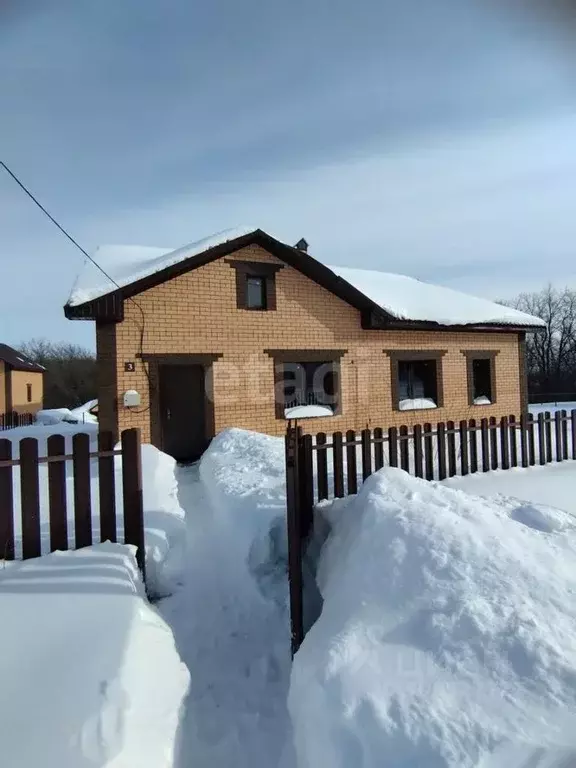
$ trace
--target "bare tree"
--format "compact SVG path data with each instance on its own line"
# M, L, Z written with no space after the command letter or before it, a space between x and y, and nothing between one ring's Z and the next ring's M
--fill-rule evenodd
M540 292L520 294L517 298L505 303L515 308L541 318L546 324L545 332L528 336L526 354L529 379L532 390L544 393L572 393L576 391L576 291L566 288L559 290L549 285Z
M29 358L45 367L46 371L44 383L44 407L50 408L63 407L75 407L97 397L97 386L96 360L93 352L80 346L63 342L55 343L42 338L36 339L20 344L19 349Z

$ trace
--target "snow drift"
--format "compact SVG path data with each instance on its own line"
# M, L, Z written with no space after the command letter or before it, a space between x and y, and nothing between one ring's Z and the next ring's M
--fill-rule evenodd
M6 564L0 575L0 609L2 617L0 640L0 739L3 765L23 768L50 766L63 768L172 768L182 701L188 689L188 672L179 659L171 632L156 611L147 602L131 547L107 543L74 552L60 552L38 559Z
M576 765L576 531L574 518L561 511L520 502L516 508L410 477L397 469L384 469L369 478L357 496L338 501L324 508L333 528L319 560L318 581L325 603L321 614L294 660L289 701L299 768L368 768L420 766L434 768L537 768Z

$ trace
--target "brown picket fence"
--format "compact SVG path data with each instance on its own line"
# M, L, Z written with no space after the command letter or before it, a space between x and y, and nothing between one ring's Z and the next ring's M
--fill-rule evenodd
M3 431L24 426L29 426L34 423L34 414L28 413L6 412L8 413L0 413L0 431Z
M72 453L67 453L65 436L56 434L48 437L46 455L40 455L38 439L31 437L20 440L18 444L18 457L14 458L14 443L9 439L0 437L0 558L11 560L16 557L16 542L20 544L21 559L33 558L57 550L78 549L92 545L95 540L117 542L119 530L123 529L123 541L137 548L137 563L145 576L145 560L140 430L128 429L121 434L121 447L115 450L113 434L109 432L100 432L97 437L97 450L91 450L90 435L78 432L72 436ZM41 470L42 465L47 465L47 495L48 547L42 545ZM122 516L117 515L115 465L115 456L121 456L121 486ZM96 517L99 531L93 531L92 481L97 476L99 503ZM72 480L72 510L68 510L67 471L70 467ZM19 515L22 534L15 536L15 519ZM73 528L73 546L69 546L69 523ZM15 491L19 491L20 504L16 503Z
M312 527L315 503L357 493L360 485L374 472L385 466L397 467L426 480L443 480L449 477L499 469L525 468L576 459L576 409L569 413L562 411L539 413L536 418L530 415L464 420L456 424L452 421L420 425L370 429L343 432L306 434L296 422L289 423L285 439L286 457L287 514L291 613L292 619L292 650L296 651L304 636L303 615L302 552Z

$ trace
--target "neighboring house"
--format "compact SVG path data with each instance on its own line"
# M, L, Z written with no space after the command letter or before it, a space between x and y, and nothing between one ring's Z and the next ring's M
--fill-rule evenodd
M45 370L42 366L34 362L21 353L5 344L0 344L0 413L35 413L42 408L43 396L43 378Z
M305 424L313 431L328 431L519 414L526 410L525 334L543 325L541 320L497 304L395 274L326 266L309 256L304 239L293 248L257 229L229 231L174 251L129 247L99 248L96 258L115 281L116 287L91 267L80 277L64 310L68 318L96 321L99 380L99 421L102 429L142 428L144 438L179 459L198 457L214 434L230 425L280 435L285 432L287 418L315 417Z

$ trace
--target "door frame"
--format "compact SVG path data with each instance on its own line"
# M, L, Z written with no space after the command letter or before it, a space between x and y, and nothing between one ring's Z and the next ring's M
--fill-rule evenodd
M160 401L160 366L167 365L200 366L204 370L205 384L204 409L205 415L205 438L208 443L215 435L215 422L213 388L213 363L222 357L224 353L164 353L152 354L144 353L139 356L148 368L149 396L150 410L150 429L151 443L160 450L164 450Z

